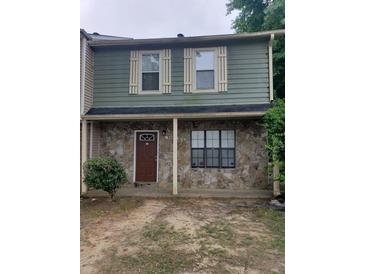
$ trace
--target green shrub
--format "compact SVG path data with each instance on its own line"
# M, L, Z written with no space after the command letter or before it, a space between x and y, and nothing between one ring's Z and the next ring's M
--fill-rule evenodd
M270 160L274 163L274 162L278 162L280 169L279 179L283 184L285 181L285 101L282 99L277 99L273 104L273 105L266 113L263 119L265 128L267 129L267 143L266 148L268 152ZM268 170L272 173L272 167Z
M84 181L87 186L96 189L100 189L108 192L113 200L117 188L123 184L127 182L127 176L124 168L119 162L114 159L110 157L96 157L86 161L84 165L84 175L85 173Z

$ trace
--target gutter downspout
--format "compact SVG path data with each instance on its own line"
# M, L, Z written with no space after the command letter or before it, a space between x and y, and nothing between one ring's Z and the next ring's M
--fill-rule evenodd
M80 104L81 102L80 108L80 112L82 116L84 113L84 106L85 88L85 81L86 63L86 38L83 37L82 42L81 61L81 93Z
M268 52L269 62L269 88L270 98L270 102L273 101L273 62L272 47L273 41L276 35L272 34L270 36Z

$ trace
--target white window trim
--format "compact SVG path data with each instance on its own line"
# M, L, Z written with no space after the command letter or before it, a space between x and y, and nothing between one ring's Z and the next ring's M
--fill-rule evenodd
M218 93L218 71L217 67L218 63L218 51L216 47L212 47L208 48L193 48L192 65L193 69L193 73L192 77L193 83L192 93ZM214 53L214 89L197 89L196 86L196 52L199 51L213 51Z
M162 90L162 50L150 50L146 51L139 51L139 76L138 74L139 80L138 78L139 84L139 90L138 94L143 95L159 95L163 93ZM142 67L142 55L145 54L154 54L155 53L159 54L159 90L142 90L142 72L143 74Z

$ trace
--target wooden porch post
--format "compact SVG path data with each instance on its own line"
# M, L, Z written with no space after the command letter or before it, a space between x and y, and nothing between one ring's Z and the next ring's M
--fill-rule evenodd
M177 118L173 118L173 195L177 195L177 158L178 148L177 144L178 136L178 122Z
M277 159L276 149L274 147L273 156L273 193L274 197L280 195L280 181L279 177L280 175L279 162Z
M273 172L273 176L274 180L273 185L273 193L274 197L280 195L280 189L279 172L279 166L277 162L274 163Z
M81 193L86 193L87 191L87 187L85 183L83 182L84 178L84 174L83 165L86 161L87 159L87 122L86 120L82 120L82 133L81 148L81 152L82 174L82 180L81 189Z

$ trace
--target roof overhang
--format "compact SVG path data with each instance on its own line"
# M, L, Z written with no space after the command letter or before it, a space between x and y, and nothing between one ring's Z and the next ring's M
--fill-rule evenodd
M83 29L80 29L80 33L88 40L92 40L91 36Z
M169 120L174 118L183 119L208 119L241 118L258 118L263 116L270 105L268 104L258 104L256 105L227 105L211 106L169 107L130 107L108 108L91 108L86 115L80 116L84 120L96 121L99 120Z
M84 120L93 121L98 121L105 120L103 121L121 120L125 121L132 120L146 121L161 120L170 120L176 118L185 120L198 119L212 119L235 118L258 118L262 117L265 113L265 111L261 111L257 112L239 112L231 113L233 112L221 113L203 113L173 114L155 114L151 115L143 114L126 114L104 115L84 115L80 117Z
M202 43L207 42L219 42L228 41L245 40L252 39L265 38L270 39L271 35L274 35L275 37L284 36L286 31L282 29L280 30L276 30L270 31L245 33L231 34L217 35L203 36L185 37L163 38L140 39L120 40L109 40L89 41L88 43L91 47L112 46L132 46L155 45L183 44L197 43L196 42Z

